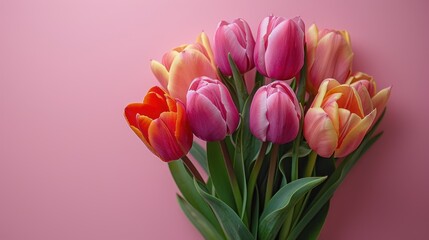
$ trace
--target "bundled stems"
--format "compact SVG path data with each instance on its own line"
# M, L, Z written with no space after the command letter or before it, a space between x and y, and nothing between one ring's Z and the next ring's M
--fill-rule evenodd
M233 193L235 202L239 213L242 211L242 198L240 190L236 176L234 171L233 166L228 150L225 140L221 140L220 143L223 156L225 164L227 169L228 175Z
M185 165L188 169L193 175L196 179L202 183L204 183L204 181L202 177L194 165L189 158L186 155L181 158L183 161Z
M268 142L263 142L261 147L257 158L251 172L248 184L248 190L247 188L248 198L248 203L247 205L248 215L251 216L251 209L253 197L254 190L259 172L262 166L262 165L268 145Z
M273 185L276 171L278 157L279 149L279 144L273 144L273 148L271 153L271 157L269 165L269 169L267 183L265 199L264 205L266 209L267 205L268 207L268 203L271 198L273 189Z

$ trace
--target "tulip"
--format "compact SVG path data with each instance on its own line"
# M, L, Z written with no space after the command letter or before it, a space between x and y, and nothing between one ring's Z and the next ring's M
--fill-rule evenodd
M304 33L305 29L303 21L298 17L291 19L286 19L281 17L269 16L264 19L260 24L257 32L254 58L256 69L262 74L270 78L281 80L290 79L298 74L304 63Z
M149 149L162 160L166 162L179 159L187 154L192 145L193 135L188 122L184 105L179 101L175 100L159 87L152 87L148 92L142 103L134 103L130 104L125 108L124 115L130 127Z
M301 117L301 111L299 103L293 90L286 83L279 81L275 81L258 89L253 98L250 108L250 130L254 136L264 142L269 141L278 144L283 144L291 141L297 136L299 128L299 121Z
M214 36L214 49L215 63L223 74L228 75L232 75L232 71L228 59L228 54L230 53L232 58L237 66L238 70L243 74L251 70L254 66L253 55L255 43L252 33L249 26L245 20L239 18L230 23L223 21L219 23Z
M230 94L224 84L217 80L206 77L200 77L192 81L187 94L186 111L192 130L196 136L205 141L219 141L224 139L228 135L233 133L237 129L239 122L239 114Z
M366 114L373 110L373 109L377 109L377 114L374 122L376 122L379 118L383 112L385 108L391 92L391 87L385 88L377 92L376 85L375 81L374 81L373 77L361 72L358 72L349 78L346 83L351 85L358 93L361 99L364 112Z
M308 143L311 149L318 153L321 157L330 157L333 153L335 157L345 157L357 148L362 141L365 135L370 128L374 121L377 113L376 108L368 113L364 112L361 99L356 89L347 84L340 84L337 80L331 79L326 79L320 86L317 94L310 108L305 116L303 130L304 136Z
M151 62L151 70L163 87L172 97L180 99L182 102L186 102L186 94L189 86L192 80L197 77L204 76L215 78L217 77L217 72L214 64L212 51L207 37L204 32L199 35L196 43L179 46L164 54L161 64L153 59Z
M345 31L326 30L319 31L316 25L313 24L308 30L306 34L307 54L307 89L310 94L316 95L321 82L327 78L335 78L340 84L345 83L351 72L353 56L349 34Z

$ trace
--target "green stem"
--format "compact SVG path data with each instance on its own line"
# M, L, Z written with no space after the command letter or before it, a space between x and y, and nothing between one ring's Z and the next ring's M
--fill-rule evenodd
M248 215L250 218L251 214L253 195L258 175L262 165L268 145L268 142L263 142L261 147L257 158L251 172L249 179L247 192L248 194L248 198L247 196L248 202L247 207Z
M186 155L181 158L183 161L185 165L188 169L193 175L196 179L202 183L204 183L204 181L202 177L194 165L189 158Z
M305 171L305 177L310 177L312 175L316 161L317 157L317 153L315 151L311 151L311 152L308 158L308 162Z
M265 209L268 205L269 200L271 199L273 188L273 184L275 176L278 158L279 148L279 144L273 144L273 148L271 152L271 157L269 165L269 170L268 175L266 192L264 205L265 207Z
M298 165L298 158L299 160L298 154L300 142L301 141L300 137L300 133L299 133L293 144L292 164L291 173L291 182L298 179L298 170L299 172Z
M242 210L242 206L243 202L240 190L236 176L234 171L233 166L228 150L225 140L221 140L223 141L220 141L221 148L228 175L233 193L238 212L240 214Z

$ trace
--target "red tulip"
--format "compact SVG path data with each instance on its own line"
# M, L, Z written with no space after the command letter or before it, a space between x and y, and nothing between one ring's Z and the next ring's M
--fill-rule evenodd
M125 108L124 115L130 127L152 152L162 160L166 162L179 159L188 153L192 145L193 135L188 123L184 106L181 102L174 99L159 87L155 86L149 90L142 103L134 103L130 104Z

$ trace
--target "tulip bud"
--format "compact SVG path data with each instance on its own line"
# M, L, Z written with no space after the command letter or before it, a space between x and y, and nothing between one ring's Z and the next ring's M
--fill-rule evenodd
M318 153L321 157L330 157L333 153L335 157L345 157L357 148L370 128L377 114L376 108L368 113L365 113L362 106L362 102L359 95L355 89L347 84L341 84L337 81L333 79L326 79L320 86L317 94L310 108L305 115L303 131L305 137L311 149Z
M206 77L199 77L192 81L187 94L186 111L192 130L196 136L205 141L216 141L223 140L228 135L233 133L237 129L239 122L239 114L230 94L224 84L217 80Z
M125 108L124 115L130 127L149 149L162 160L166 162L179 159L188 153L192 145L193 135L188 122L184 105L179 101L175 100L159 87L152 87L148 92L142 103L134 103L130 104Z
M264 142L269 141L278 144L283 144L292 141L296 137L299 130L299 121L301 117L301 111L299 103L294 92L286 83L279 81L275 81L258 89L253 98L250 108L250 130L254 136Z
M216 78L217 76L217 72L213 63L212 54L209 41L205 33L201 33L197 39L196 43L179 46L164 54L161 64L153 59L151 62L151 70L163 87L171 96L179 99L183 102L186 102L186 93L191 82L195 77L206 76Z
M253 55L255 43L251 30L246 21L242 19L237 19L230 23L224 21L220 22L216 30L214 38L214 47L215 63L223 74L228 75L232 75L232 71L228 59L228 54L230 53L240 73L245 73L254 67Z
M255 66L260 73L267 77L279 80L286 80L292 78L298 74L304 63L304 32L305 30L303 21L298 17L291 19L286 19L281 17L269 16L264 19L259 26L256 41L254 56Z
M340 84L344 83L351 73L353 54L349 35L347 31L324 30L319 31L316 25L313 24L308 30L306 35L307 53L307 64L308 68L307 77L307 89L310 94L316 95L322 81L328 78L335 78Z

